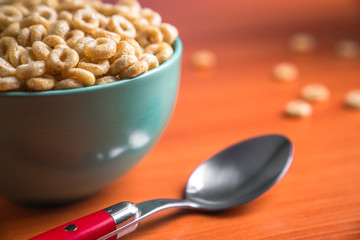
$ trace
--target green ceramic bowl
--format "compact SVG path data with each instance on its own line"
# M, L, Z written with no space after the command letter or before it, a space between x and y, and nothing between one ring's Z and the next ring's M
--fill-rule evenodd
M136 165L154 145L164 130L173 110L178 90L182 49L182 42L178 38L174 44L174 55L167 61L158 67L134 78L113 83L102 85L76 89L40 92L16 92L0 93L0 195L11 200L27 203L60 203L69 202L85 198L98 192L113 182Z

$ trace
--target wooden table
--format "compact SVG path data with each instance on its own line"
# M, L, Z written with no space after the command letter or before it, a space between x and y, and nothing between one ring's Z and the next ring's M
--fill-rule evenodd
M57 208L39 209L20 206L0 198L0 239L25 239L58 225L121 201L139 202L159 197L180 198L182 194L186 180L196 166L216 152L230 144L253 136L270 133L279 133L287 135L295 145L295 156L293 164L283 180L265 194L254 201L230 211L214 214L204 214L188 211L169 211L154 217L141 224L137 231L123 238L131 240L172 239L224 239L228 240L251 239L360 239L360 111L343 108L343 98L349 90L360 87L360 59L340 59L334 55L334 44L342 38L360 40L360 3L356 0L308 0L298 1L276 0L272 1L260 0L255 1L247 0L200 1L184 0L145 0L141 3L160 12L164 20L178 26L184 45L184 52L181 85L175 112L163 136L150 154L130 172L96 196L74 204ZM331 90L331 98L326 102L315 104L313 116L303 119L290 119L283 116L284 105L290 100L297 98L302 85L317 82L325 84ZM301 55L291 53L287 46L289 36L300 31L310 32L316 37L318 45L314 52ZM300 78L294 82L282 84L275 82L270 76L273 65L283 61L289 61L299 66ZM210 49L218 56L218 64L214 69L207 71L198 71L192 68L190 63L191 55L196 49Z

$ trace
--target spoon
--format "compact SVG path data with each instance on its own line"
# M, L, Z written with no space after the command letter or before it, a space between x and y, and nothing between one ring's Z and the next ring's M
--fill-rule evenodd
M186 186L185 198L181 200L171 199L155 199L136 204L128 202L122 202L53 229L35 237L30 240L43 240L47 239L58 240L82 239L91 240L104 240L108 239L115 240L135 230L139 222L157 212L172 208L188 208L209 211L223 210L244 204L255 199L264 193L282 178L290 166L293 154L293 148L291 142L283 135L265 135L237 143L221 151L199 166L191 175Z

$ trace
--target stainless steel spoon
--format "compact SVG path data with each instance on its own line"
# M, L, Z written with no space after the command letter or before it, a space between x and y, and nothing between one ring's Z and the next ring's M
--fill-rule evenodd
M110 215L115 223L117 228L116 230L104 230L104 226L100 229L96 223L91 226L85 225L80 228L80 220L92 221L90 215L61 226L48 232L32 239L59 239L55 237L55 229L65 231L69 234L77 234L78 238L64 238L65 234L61 239L96 239L101 240L118 238L133 231L137 228L139 222L153 214L166 209L175 208L189 208L210 211L214 211L226 209L244 204L260 196L281 179L288 169L291 163L293 154L293 148L291 143L285 136L279 135L266 135L247 140L233 145L218 153L202 164L193 172L189 179L186 187L185 198L181 200L169 199L158 199L146 201L138 204L127 202L119 203L98 212L104 211ZM45 235L51 232L53 230L53 234ZM59 236L62 232L57 232ZM42 236L45 238L38 238Z

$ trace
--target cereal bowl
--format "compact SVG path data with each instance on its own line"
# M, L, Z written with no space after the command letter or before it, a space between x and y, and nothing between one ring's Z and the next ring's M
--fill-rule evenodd
M11 200L24 203L49 204L69 202L85 198L102 190L136 165L154 145L164 130L173 110L178 90L182 49L181 40L178 38L173 45L174 53L172 57L158 67L131 79L101 85L75 89L38 92L10 92L0 93L0 104L2 112L0 119L0 195Z

